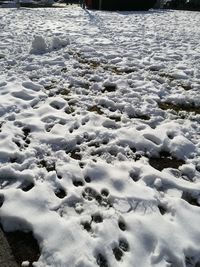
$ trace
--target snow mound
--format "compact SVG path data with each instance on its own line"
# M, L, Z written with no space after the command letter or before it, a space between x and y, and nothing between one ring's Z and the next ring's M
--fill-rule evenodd
M39 36L35 35L31 45L30 53L33 54L39 55L56 50L63 48L70 44L70 42L69 38L65 39L61 39L55 36L49 40L44 40L46 39L42 36Z
M63 40L59 39L61 38L55 37L52 39L52 43L51 45L52 49L59 49L64 47L70 44L70 40L69 39Z
M43 36L39 36L38 35L34 36L34 39L33 39L30 51L30 53L35 54L41 54L46 53L48 49L47 46L46 42Z

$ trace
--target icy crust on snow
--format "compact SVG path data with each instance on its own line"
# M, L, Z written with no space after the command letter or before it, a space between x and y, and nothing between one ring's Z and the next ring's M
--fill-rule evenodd
M33 266L72 267L116 266L173 267L199 266L200 244L199 226L200 222L200 106L200 48L199 44L200 28L200 14L195 12L167 11L120 13L85 11L78 8L71 7L67 9L39 9L34 12L28 9L12 10L6 9L0 10L0 79L0 187L0 219L5 230L10 231L17 229L32 230L40 245L41 253L39 261Z

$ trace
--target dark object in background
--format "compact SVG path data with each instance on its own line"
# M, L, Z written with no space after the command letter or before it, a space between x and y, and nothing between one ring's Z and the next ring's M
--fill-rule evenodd
M157 1L155 0L86 0L86 5L88 8L100 10L119 11L124 11L147 10L153 8Z
M165 3L164 8L166 9L170 9L183 10L200 11L200 0L188 0L190 1L184 0L169 0Z
M165 8L176 9L183 8L186 2L186 0L168 0L164 6Z
M185 3L185 9L189 10L200 11L200 0L190 0L190 1Z
M85 9L85 4L86 6L85 0L79 0L79 3L82 8Z

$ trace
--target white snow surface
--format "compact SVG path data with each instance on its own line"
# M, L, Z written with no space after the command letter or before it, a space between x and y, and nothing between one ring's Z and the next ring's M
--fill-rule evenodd
M200 94L200 12L173 11L124 12L104 12L83 10L79 7L72 6L62 9L0 9L0 182L0 196L5 199L0 209L0 219L5 230L10 231L17 229L32 230L40 245L41 256L34 266L43 267L171 267L196 267L200 259ZM159 166L162 153L168 154L169 164L160 169L151 164L150 159L156 159ZM122 258L117 260L115 256L117 250L121 250ZM181 162L177 167L173 165L176 161Z

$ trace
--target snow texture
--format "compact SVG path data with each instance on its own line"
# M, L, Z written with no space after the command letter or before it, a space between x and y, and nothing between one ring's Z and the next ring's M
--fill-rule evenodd
M0 196L1 202L0 219L5 230L10 231L17 229L32 230L40 245L41 253L39 260L34 266L41 267L108 267L195 267L200 265L200 96L200 13L180 11L118 12L104 12L83 10L78 7L71 6L66 9L0 9Z

